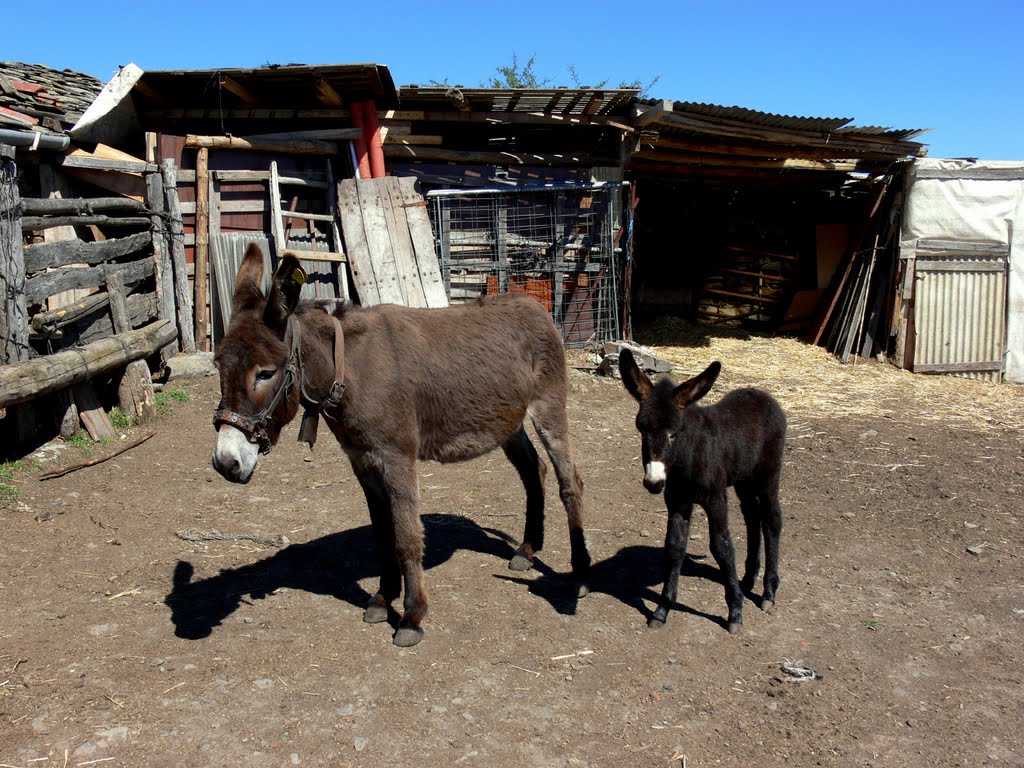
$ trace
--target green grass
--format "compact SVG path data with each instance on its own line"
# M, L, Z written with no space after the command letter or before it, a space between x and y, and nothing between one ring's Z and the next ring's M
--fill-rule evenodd
M13 480L16 473L22 470L20 461L7 461L0 464L0 503L4 504L13 502L17 500L18 494L16 489L13 484Z
M93 444L89 437L83 432L79 431L65 440L66 443L85 452L89 452L92 448Z
M119 406L113 406L110 412L109 417L112 426L118 429L125 429L131 426L133 420L128 417Z
M155 395L155 409L158 414L166 415L172 412L171 402L184 403L191 401L191 396L187 391L179 389L161 391Z

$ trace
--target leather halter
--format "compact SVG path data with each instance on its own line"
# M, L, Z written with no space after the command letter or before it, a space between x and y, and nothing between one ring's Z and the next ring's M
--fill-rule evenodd
M335 378L326 397L320 403L308 396L305 389L302 373L301 350L301 324L290 314L288 321L288 331L291 336L290 350L281 384L266 407L252 417L219 407L214 411L213 424L217 429L222 424L227 424L241 431L249 442L258 445L261 454L270 453L271 439L267 426L282 399L288 396L295 381L299 381L300 399L305 407L298 441L307 441L312 449L316 439L318 416L321 411L329 418L336 418L344 393L344 334L340 323L335 316L330 315L334 328L334 356Z

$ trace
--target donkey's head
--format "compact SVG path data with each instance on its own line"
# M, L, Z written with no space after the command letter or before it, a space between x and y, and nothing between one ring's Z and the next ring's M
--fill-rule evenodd
M254 243L247 251L237 275L231 323L214 356L221 382L221 401L213 417L218 436L213 456L213 467L228 480L244 483L249 481L260 453L266 453L277 442L282 427L295 416L298 406L298 333L292 316L306 275L293 255L285 254L273 276L268 296L260 288L264 273L262 252Z
M642 457L644 468L643 484L650 493L657 494L664 488L668 469L672 464L677 440L686 418L686 410L707 394L720 373L721 364L715 360L704 372L676 386L667 377L654 382L639 368L631 352L624 348L619 355L619 368L625 388L641 404L635 422L642 439Z

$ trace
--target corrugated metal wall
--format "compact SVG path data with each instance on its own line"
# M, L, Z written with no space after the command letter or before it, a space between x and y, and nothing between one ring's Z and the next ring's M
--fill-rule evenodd
M915 331L914 372L947 373L969 378L1000 381L1005 369L1007 272L1008 248L997 244L923 240L918 242L915 267L914 325Z

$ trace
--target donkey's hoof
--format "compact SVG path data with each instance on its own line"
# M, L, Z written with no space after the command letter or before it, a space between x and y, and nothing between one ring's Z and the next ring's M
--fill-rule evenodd
M424 635L424 630L420 628L408 627L400 627L396 632L392 643L399 647L410 647L415 645L421 641Z
M587 583L583 582L576 582L576 597L581 598L586 596L590 593L590 589Z
M738 633L742 626L742 622L737 621L733 621L728 624L728 632L733 635Z
M365 610L363 616L364 623L379 623L387 620L388 616L388 607L374 603L368 606Z
M765 599L761 601L760 607L763 612L768 613L772 613L775 605L774 601Z
M665 626L666 621L664 619L660 619L656 617L651 617L647 623L649 629L659 629Z
M516 571L527 571L531 569L533 565L532 560L518 553L513 556L508 565L509 569Z

